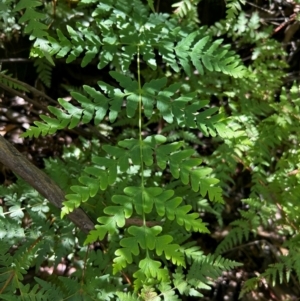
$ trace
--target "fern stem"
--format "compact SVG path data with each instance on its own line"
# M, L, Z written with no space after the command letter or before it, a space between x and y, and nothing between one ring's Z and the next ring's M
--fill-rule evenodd
M143 153L142 142L143 144L142 135L142 92L141 94L142 89L141 84L140 65L140 59L139 44L137 47L137 69L139 94L139 118L138 116L139 122L139 135L140 153L141 172L141 184L143 188L144 186L144 177L143 158Z
M143 145L142 132L142 92L141 81L140 62L140 52L139 45L137 45L137 73L138 79L139 99L139 117L138 115L139 123L139 138L140 154L141 174L141 187L144 188L144 175L143 156L143 150L142 143ZM144 211L142 217L143 221L143 225L146 225L146 221Z

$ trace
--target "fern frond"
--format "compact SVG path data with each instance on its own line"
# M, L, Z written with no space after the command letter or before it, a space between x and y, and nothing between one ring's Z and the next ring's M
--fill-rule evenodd
M256 278L247 279L244 284L242 289L239 295L239 298L242 298L245 294L250 292L256 290L259 284L259 282L257 278L255 277Z
M22 0L20 1L19 1L14 10L16 11L20 11L24 9L25 9L25 12L19 20L20 23L27 22L29 22L28 23L25 29L25 32L29 34L34 38L38 38L42 39L48 36L47 29L48 29L46 25L40 22L40 20L44 18L44 14L38 12L35 8L41 6L43 3L39 1L34 1Z
M232 21L238 14L242 9L242 5L245 5L246 1L244 0L231 0L226 2L226 9L227 7L226 14L226 19Z
M19 82L13 78L9 75L7 75L8 70L2 70L4 71L0 71L0 83L4 85L5 86L9 87L13 89L18 90L25 92L29 92L28 89Z
M182 0L184 1L180 1L173 4L172 5L175 9L173 13L180 18L185 18L189 20L189 22L194 21L195 23L199 23L199 19L198 17L196 7L197 9L197 3L200 1Z
M215 253L219 254L223 253L227 251L231 248L239 243L242 243L243 239L248 239L250 232L252 228L250 226L248 221L246 220L241 219L233 222L231 225L236 226L230 230L228 234L218 246Z
M120 301L140 301L140 299L136 294L132 293L117 292L116 294L119 298Z
M50 88L51 84L51 78L53 65L49 63L49 61L44 58L38 58L34 60L34 65L38 74L40 80L44 83L46 87Z
M244 67L239 64L239 58L233 54L235 52L230 51L228 47L224 46L220 49L222 41L221 39L214 41L213 42L211 36L199 36L194 32L184 38L179 42L175 48L175 52L179 59L181 65L185 71L189 76L191 75L189 61L190 60L199 73L202 75L204 74L204 70L203 66L210 71L214 71L221 72L225 74L230 75L236 78L239 77L244 77L247 73ZM198 41L195 43L196 37Z

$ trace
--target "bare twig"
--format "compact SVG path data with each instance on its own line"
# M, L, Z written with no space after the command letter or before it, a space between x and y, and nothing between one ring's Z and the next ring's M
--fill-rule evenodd
M0 59L0 63L25 63L32 62L32 59L26 58L6 58L4 59Z

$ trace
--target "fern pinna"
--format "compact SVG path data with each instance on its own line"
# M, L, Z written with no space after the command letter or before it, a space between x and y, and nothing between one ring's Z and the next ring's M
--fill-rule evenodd
M237 78L247 76L247 70L242 64L238 56L219 40L213 40L204 27L199 29L178 26L177 20L167 14L151 13L148 7L138 0L105 1L81 0L81 6L94 7L90 20L85 23L77 23L75 27L67 26L66 30L57 29L56 36L50 36L39 20L40 16L34 9L38 5L36 1L27 8L28 0L22 0L15 10L26 9L21 21L29 21L28 31L36 40L33 51L52 62L54 58L65 58L68 63L80 57L82 68L94 59L98 61L98 69L110 68L108 81L98 81L98 87L85 85L82 92L71 92L74 102L70 102L62 98L58 99L59 107L49 106L49 115L40 115L42 121L37 121L21 136L28 137L53 134L59 130L93 122L98 129L103 122L112 126L122 118L136 120L137 137L120 139L115 143L100 145L83 164L76 179L70 179L61 213L61 218L80 206L87 208L94 205L94 217L98 223L85 240L85 245L104 241L103 252L93 251L82 268L86 270L83 278L76 272L73 279L61 278L61 283L47 283L40 279L35 279L41 289L39 295L46 294L50 300L59 294L94 296L89 283L94 276L94 285L99 287L94 293L95 299L104 300L115 298L122 300L178 300L177 292L182 295L201 296L201 289L209 289L210 279L215 279L225 270L232 268L240 264L212 255L205 255L199 248L189 241L192 232L209 233L209 226L201 220L198 212L193 211L188 199L192 191L199 200L207 198L216 204L223 203L222 191L209 166L204 166L196 152L183 141L168 142L164 134L147 135L147 123L160 119L165 126L171 125L181 130L197 130L208 136L229 137L233 132L228 126L226 118L217 107L211 107L208 100L199 98L196 91L186 92L182 90L182 82L173 83L160 71L163 66L175 73L185 73L185 77L198 76L208 76L214 72ZM108 264L97 271L92 265L101 258ZM151 79L143 75L145 70L157 72ZM106 287L107 278L116 284ZM120 284L118 276L123 275L124 279ZM80 281L80 290L76 286L76 281ZM154 2L148 1L152 9ZM49 167L56 165L48 161Z

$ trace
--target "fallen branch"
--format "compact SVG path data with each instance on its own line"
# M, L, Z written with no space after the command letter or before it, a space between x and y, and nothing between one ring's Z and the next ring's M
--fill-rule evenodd
M29 161L13 146L5 139L0 135L0 162L10 169L19 176L35 189L57 208L62 208L62 203L65 199L64 193L56 183L48 176L41 170L36 167ZM78 208L68 215L69 219L84 232L87 233L94 228L94 224L82 209Z

